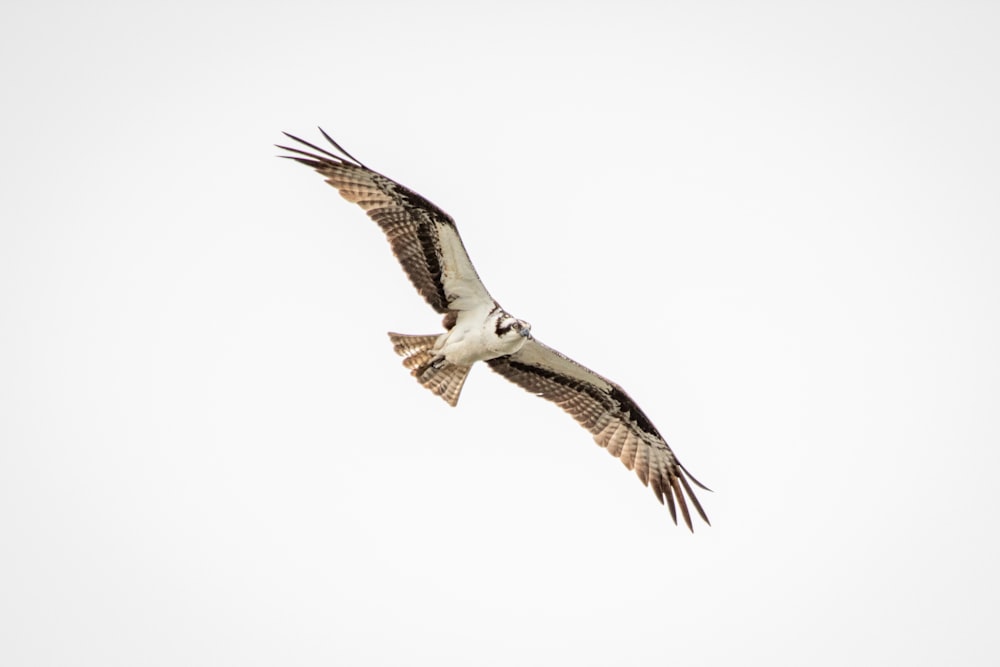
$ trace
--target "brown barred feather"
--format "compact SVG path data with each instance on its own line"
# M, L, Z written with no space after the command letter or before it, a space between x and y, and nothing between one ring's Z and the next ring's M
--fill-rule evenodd
M708 523L708 519L687 480L705 489L682 467L665 441L643 412L619 386L533 339L514 354L486 361L492 369L528 391L557 404L589 430L597 443L619 458L627 468L634 470L643 484L651 487L659 502L666 504L676 524L678 506L687 526L693 531L687 500L691 501L700 516Z
M449 313L449 296L443 283L442 268L439 262L441 251L438 226L445 225L454 228L454 223L450 216L424 198L392 180L366 167L349 155L324 133L333 146L343 153L347 159L285 132L290 139L310 148L313 152L287 146L277 146L296 155L289 157L316 170L348 201L359 205L382 229L389 241L393 252L413 285L431 306L440 313Z

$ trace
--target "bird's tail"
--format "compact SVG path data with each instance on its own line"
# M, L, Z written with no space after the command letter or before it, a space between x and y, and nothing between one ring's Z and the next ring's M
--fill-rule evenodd
M461 390L472 366L452 364L435 355L433 348L439 335L407 335L390 332L388 334L394 346L394 351L403 358L403 364L420 383L452 406L456 406Z

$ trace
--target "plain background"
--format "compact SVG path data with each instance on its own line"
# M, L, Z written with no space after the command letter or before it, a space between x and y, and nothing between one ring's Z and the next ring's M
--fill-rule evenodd
M0 13L0 93L4 129L0 178L0 659L4 665L735 665L988 665L1000 660L997 493L1000 304L1000 10L989 2L653 3L326 2L8 3ZM532 323L537 337L621 383L652 418L692 472L715 491L700 494L714 526L677 529L649 491L561 411L477 367L454 411L411 380L384 334L439 332L439 318L414 293L374 224L307 169L275 158L283 129L316 140L320 124L363 161L427 196L455 217L483 280L505 308Z

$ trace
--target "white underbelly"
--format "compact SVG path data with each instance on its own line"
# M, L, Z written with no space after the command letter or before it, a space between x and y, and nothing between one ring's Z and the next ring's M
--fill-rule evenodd
M470 330L461 330L457 326L446 334L441 349L441 353L449 363L461 365L470 365L475 362L494 358L500 355L490 349L488 344L483 337L481 327L474 331Z
M477 361L488 360L514 352L520 341L501 340L495 333L496 325L494 318L496 314L484 308L477 311L465 311L460 313L454 327L438 341L439 354L443 355L448 362L461 365L471 365Z

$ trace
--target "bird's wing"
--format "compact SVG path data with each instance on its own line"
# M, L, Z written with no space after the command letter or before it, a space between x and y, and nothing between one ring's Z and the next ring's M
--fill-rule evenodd
M348 201L358 204L383 229L395 255L418 292L439 312L470 310L493 301L471 263L452 218L426 199L402 185L368 168L350 155L321 129L323 135L341 156L286 133L289 138L313 150L282 146L278 147L295 154L288 157L315 169Z
M627 468L634 469L643 484L650 486L661 504L666 501L675 524L677 520L675 503L679 507L685 522L693 531L688 504L688 500L707 524L708 519L688 481L708 490L687 472L652 423L621 387L534 339L529 339L517 353L486 361L492 369L528 391L557 404L572 416L592 434L596 442L621 460Z

